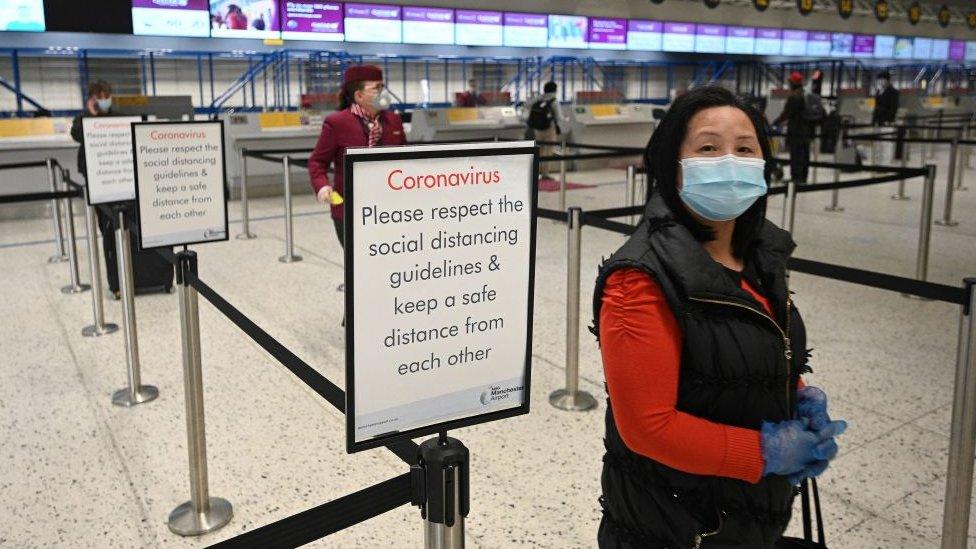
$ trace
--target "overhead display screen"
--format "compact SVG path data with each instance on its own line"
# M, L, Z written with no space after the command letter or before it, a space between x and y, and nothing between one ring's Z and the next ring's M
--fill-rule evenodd
M345 3L345 41L355 42L402 43L401 7L396 6L373 4Z
M227 38L280 38L280 32L278 4L277 0L210 0L211 36Z
M831 33L831 49L830 53L831 57L847 57L852 55L854 35L849 33Z
M876 58L886 59L890 59L894 58L895 37L891 35L875 35L874 52L873 56Z
M775 56L783 53L783 33L782 29L758 28L756 34L755 54L760 55Z
M455 14L453 9L420 7L414 7L404 6L402 13L402 37L403 43L414 44L424 44L453 45L455 38Z
M16 1L0 1L0 30L5 31L28 32L45 32L45 21L43 0L18 0Z
M695 47L695 30L696 25L691 23L684 23L664 22L662 46L663 51L680 52L693 52Z
M282 3L282 9L283 21L282 38L292 40L306 40L339 41L344 40L344 26L342 4L338 2L323 2L315 0L289 0Z
M132 0L132 12L133 34L139 35L206 37L210 36L210 23L209 0Z
M929 38L915 37L914 40L914 45L912 57L913 59L926 60L931 59L933 40Z
M587 41L588 18L580 16L554 15L548 16L548 46L555 48L578 48L583 49L587 48Z
M951 40L949 48L949 60L954 61L961 61L965 60L965 52L966 46L965 41L959 40Z
M863 58L869 58L874 56L875 46L875 35L854 35L852 45L852 50L854 57Z
M626 19L596 18L589 18L589 28L588 41L590 49L604 49L623 50L627 48L627 36L628 28Z
M548 16L544 14L534 14L528 13L506 12L503 19L504 26L503 35L503 45L510 47L527 47L544 48L548 46Z
M826 32L808 32L806 55L812 57L825 57L830 56L832 44L831 34Z
M907 37L896 37L895 42L893 59L913 59L913 42L911 38Z
M787 56L803 56L807 55L807 47L808 31L784 29L782 36L782 55Z
M726 53L733 54L754 54L755 46L756 29L751 27L740 27L730 26L727 29L726 42Z
M658 21L636 20L628 20L627 47L630 50L645 51L662 51L663 29L663 24Z
M473 46L501 46L503 42L503 12L463 10L456 10L455 37L455 44Z
M931 60L942 61L948 60L949 56L949 48L950 44L948 39L935 39L932 43L930 58Z
M722 25L698 24L696 28L696 34L695 51L699 53L725 53L725 49L726 27Z
M976 61L976 41L966 41L965 60L967 61Z

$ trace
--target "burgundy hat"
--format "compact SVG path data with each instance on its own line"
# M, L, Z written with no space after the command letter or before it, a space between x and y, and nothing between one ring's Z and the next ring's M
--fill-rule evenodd
M382 71L379 67L372 65L361 65L349 67L345 72L343 79L343 85L353 82L368 81L383 81L383 76Z
M797 71L795 71L790 74L789 79L789 83L799 84L803 83L804 79L803 74Z

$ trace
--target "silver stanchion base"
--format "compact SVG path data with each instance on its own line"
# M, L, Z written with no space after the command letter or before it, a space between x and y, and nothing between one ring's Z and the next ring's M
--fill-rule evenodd
M69 259L67 255L54 255L48 258L48 263L52 264L61 263L68 261Z
M845 211L845 208L841 206L834 207L832 206L826 206L823 210L830 212L841 212Z
M68 285L61 288L61 293L66 294L73 294L82 293L89 290L91 286L83 284L77 285Z
M94 325L90 325L83 328L81 333L85 337L97 337L110 334L118 331L119 327L113 323L104 323L101 327Z
M278 258L279 262L286 263L290 263L302 261L302 256L293 254L291 255L284 255Z
M597 407L597 400L591 395L584 391L577 391L575 395L570 393L564 389L559 389L550 394L549 399L550 404L559 409L569 411L585 411Z
M893 200L903 201L904 200L910 200L911 198L910 196L906 195L895 194L890 197Z
M209 510L201 513L195 512L190 501L185 502L174 509L170 514L168 520L168 527L173 533L183 536L192 536L201 535L218 529L229 523L233 516L232 506L227 500L216 497L209 497Z
M903 293L901 295L906 298L919 301L932 301L932 299L919 296L911 294L907 294Z
M159 392L157 387L149 385L141 385L136 391L134 401L131 397L130 390L126 388L118 390L113 393L112 400L113 405L124 407L131 407L157 399Z
M956 221L951 220L947 221L943 220L936 220L934 223L937 225L942 226L953 227L958 225L959 223Z
M254 239L258 237L254 234L250 233L241 233L237 235L236 234L236 239L243 240Z

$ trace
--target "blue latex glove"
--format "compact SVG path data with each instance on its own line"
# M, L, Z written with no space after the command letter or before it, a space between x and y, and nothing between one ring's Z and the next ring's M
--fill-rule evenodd
M809 466L819 461L828 461L837 455L837 444L832 438L846 429L846 423L840 421L829 424L820 433L808 429L808 420L800 420L787 420L777 423L763 422L761 429L761 438L762 452L765 463L763 474L792 475L800 473Z
M805 466L802 470L790 475L788 479L791 485L798 486L806 478L815 478L820 476L829 466L829 461L835 457L838 451L838 447L833 438L841 434L846 430L847 426L846 422L842 421L834 421L826 425L824 429L816 433L820 437L822 441L820 445L830 457L826 459L813 462ZM802 422L807 423L807 419L801 419Z
M821 389L811 386L805 386L797 391L797 410L799 418L805 418L809 420L810 429L817 431L824 429L831 421L827 411L827 396Z

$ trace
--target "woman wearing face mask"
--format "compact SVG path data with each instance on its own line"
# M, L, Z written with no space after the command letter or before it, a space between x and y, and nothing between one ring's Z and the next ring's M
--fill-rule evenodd
M309 161L310 180L319 202L331 205L331 213L340 244L344 244L342 195L343 191L343 162L346 149L350 147L366 147L407 144L402 121L396 113L388 109L391 103L391 95L385 90L381 68L370 65L350 67L344 74L339 110L325 118L319 139ZM333 181L329 180L327 171L334 164Z
M820 475L837 452L836 438L847 424L829 419L824 392L803 384L799 375L809 371L804 324L789 297L785 268L794 244L789 234L765 220L769 144L760 113L719 86L694 89L676 100L651 138L644 158L653 184L640 227L601 268L594 295L595 332L599 335L608 393L602 503L604 513L598 536L601 548L696 547L772 549L789 523L795 486L804 478Z

